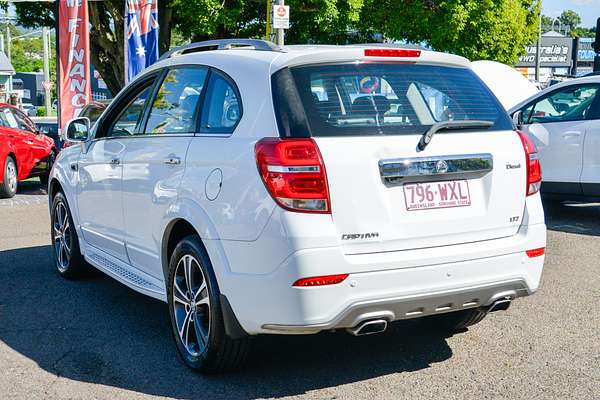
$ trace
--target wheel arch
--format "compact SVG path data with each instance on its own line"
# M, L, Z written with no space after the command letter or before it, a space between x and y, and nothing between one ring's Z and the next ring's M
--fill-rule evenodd
M169 273L169 263L172 253L179 242L185 237L191 235L196 235L200 237L199 233L190 222L183 218L175 218L167 226L164 232L163 236L161 254L161 263L165 282L167 282ZM204 246L203 241L199 239L203 246Z
M169 284L168 280L169 272L169 261L178 243L184 238L191 235L197 236L213 267L213 271L217 279L217 284L220 295L220 302L224 325L226 333L231 339L238 339L249 336L239 322L231 305L227 297L221 290L221 281L220 276L222 272L218 267L226 260L221 260L222 252L217 249L207 248L206 243L202 238L198 231L191 222L184 218L179 217L170 221L164 232L161 251L161 262L164 278L165 286ZM214 240L210 244L216 244Z
M7 157L8 157L12 158L15 164L15 168L17 169L17 175L19 171L19 167L18 163L17 158L14 152L12 150L7 153Z
M64 191L62 187L62 186L57 178L52 178L49 183L48 197L50 202L52 202L52 200L58 191Z

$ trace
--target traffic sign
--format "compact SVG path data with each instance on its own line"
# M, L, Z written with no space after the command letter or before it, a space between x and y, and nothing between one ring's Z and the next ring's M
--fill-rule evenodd
M53 82L51 81L43 81L42 83L43 89L47 91L51 90L53 86Z
M289 29L289 12L290 14L289 6L281 5L273 5L273 28L278 29Z

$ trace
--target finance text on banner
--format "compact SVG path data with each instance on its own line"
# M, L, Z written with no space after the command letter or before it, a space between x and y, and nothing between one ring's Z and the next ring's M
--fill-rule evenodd
M159 37L158 34L159 30L157 0L127 0L126 7L126 24L125 28L126 36L126 49L125 53L126 61L126 77L128 82L144 69L157 61L159 55L158 42Z
M59 73L60 124L61 128L81 110L90 101L91 91L89 41L89 26L87 0L59 0L59 19L58 24L59 34Z

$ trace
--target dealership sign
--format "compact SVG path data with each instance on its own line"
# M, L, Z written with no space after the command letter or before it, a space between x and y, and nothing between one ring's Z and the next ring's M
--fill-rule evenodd
M91 95L89 40L89 29L87 0L59 0L58 40L59 46L59 58L58 62L60 114L59 121L61 129L71 119L77 115L81 109L90 101Z
M578 55L577 56L578 61L584 61L593 62L596 54L592 47L592 43L594 42L594 38L580 38L579 41Z
M570 67L572 64L572 57L573 39L564 37L542 37L540 56L540 65L543 67ZM526 55L519 57L519 61L516 66L519 67L533 67L536 63L536 54L537 48L536 44L534 44L526 47Z

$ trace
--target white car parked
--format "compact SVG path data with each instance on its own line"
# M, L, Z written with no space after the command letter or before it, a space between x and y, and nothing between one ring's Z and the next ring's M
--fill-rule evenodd
M522 117L522 130L528 133L537 146L544 174L541 191L544 196L557 199L590 200L600 200L600 76L591 76L571 80L549 87L512 108L509 112L513 115L519 111Z
M392 320L431 316L438 325L454 329L476 324L491 311L505 310L513 299L537 291L543 269L546 229L538 190L541 176L534 146L525 134L515 132L508 114L460 56L410 49L351 46L293 46L278 48L267 42L252 40L226 40L192 44L172 51L134 80L115 99L91 129L86 118L74 119L66 129L68 140L81 143L63 150L54 164L49 185L54 252L58 271L67 278L79 275L88 263L137 291L168 302L176 346L188 366L210 373L236 367L243 361L251 336L262 334L307 334L342 328L357 336L382 332Z

